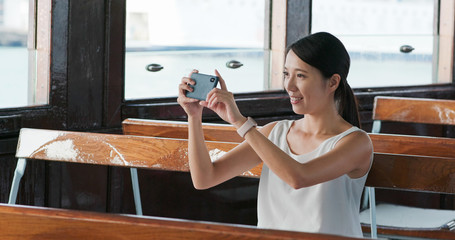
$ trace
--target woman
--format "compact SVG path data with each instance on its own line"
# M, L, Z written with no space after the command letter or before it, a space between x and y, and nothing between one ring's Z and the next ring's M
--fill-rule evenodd
M183 78L179 88L178 102L188 114L189 132L189 163L193 183L196 189L206 189L239 175L260 163L264 163L259 186L258 201L258 227L299 231L325 233L357 237L362 237L359 216L360 197L372 162L372 144L368 136L360 127L357 107L354 95L346 80L350 64L350 58L343 44L331 34L321 32L301 39L290 46L287 52L284 70L284 87L290 97L290 101L294 112L305 117L295 121L285 120L268 124L259 130L254 127L254 121L242 115L237 107L232 93L228 92L225 82L216 70L215 74L220 78L220 88L213 89L208 95L205 102L185 97L185 92L194 90L187 84L194 84L190 77ZM201 123L203 106L217 113L222 119L236 127L244 142L212 163L205 145Z

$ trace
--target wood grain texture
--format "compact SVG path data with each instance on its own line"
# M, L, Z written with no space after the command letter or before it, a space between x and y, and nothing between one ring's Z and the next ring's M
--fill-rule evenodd
M130 118L122 121L123 133L127 135L150 136L158 137L175 138L188 139L188 126L187 122L175 121L152 120L146 119L138 119ZM239 143L244 140L238 135L234 126L226 124L215 124L203 123L203 127L205 140L211 141L235 142Z
M143 168L178 171L189 171L188 163L187 140L183 139L172 139L124 135L63 131L23 128L20 134L16 156L18 158L23 158L65 162L69 162L115 166ZM206 145L213 160L238 145L237 143L207 142ZM244 176L257 177L261 169L261 165L243 174Z
M417 123L434 124L455 125L455 100L443 100L439 99L417 98L387 97L377 96L374 101L373 120L390 121Z
M175 219L131 216L57 209L17 206L11 206L0 204L0 224L1 228L0 239L119 239L161 239L165 240L170 239L349 239L343 237L330 235L287 231L259 229L253 227L190 221Z
M451 138L443 138L405 135L387 134L378 134L368 133L371 139L374 147L374 152L385 153L400 154L426 156L447 157L451 157L455 156L455 139ZM131 135L186 139L188 136L188 128L186 122L155 120L133 119L127 119L122 122L124 134ZM238 135L234 126L223 124L203 124L204 133L205 137L211 141L238 142L244 141Z
M391 154L375 153L374 157L374 161L366 182L366 186L381 188L396 189L416 191L423 191L441 193L455 194L455 158L448 158L421 156L414 156Z
M438 239L455 239L455 232L447 229L443 229L439 228L431 229L402 228L382 226L378 226L378 233L379 233L385 236L405 236L409 239L417 238ZM370 233L371 229L370 230L370 225L362 224L362 229L363 233Z
M374 148L374 152L379 153L385 153L398 154L411 155L426 156L455 158L455 139L453 138L432 137L418 136L405 135L385 134L376 134L370 133L369 135L372 141Z
M126 135L147 136L169 138L188 139L188 122L176 121L142 119L128 118L122 122L123 133ZM239 136L234 126L226 124L219 124L203 123L204 137L206 141L227 142L240 143L245 140ZM242 174L244 176L259 177L262 170L262 163L249 171ZM213 143L207 142L208 146ZM212 150L213 154L216 150Z

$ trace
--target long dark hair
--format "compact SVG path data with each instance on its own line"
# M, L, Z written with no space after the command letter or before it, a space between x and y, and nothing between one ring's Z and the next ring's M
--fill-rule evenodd
M304 62L318 69L327 80L334 75L332 74L339 74L341 78L339 85L335 92L334 97L338 112L345 120L351 124L360 128L360 124L357 101L351 88L347 82L347 77L349 72L350 62L350 58L348 53L341 41L330 33L323 32L319 32L300 39L288 47L286 53L287 53L291 50Z

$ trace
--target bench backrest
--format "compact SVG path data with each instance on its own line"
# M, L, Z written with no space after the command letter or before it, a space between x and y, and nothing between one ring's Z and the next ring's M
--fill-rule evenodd
M455 158L446 158L422 156L416 156L393 154L389 154L375 153L373 165L366 182L366 186L378 188L420 191L439 193L455 194Z
M366 186L381 188L422 191L437 192L455 194L455 183L453 185L455 169L455 139L419 136L398 135L388 134L368 134L373 142L374 152L374 160L372 168L367 179Z
M179 171L188 171L187 146L187 140L183 139L172 139L124 135L78 132L23 128L20 133L16 155L17 158L35 159L64 162L70 162L103 165L166 170ZM212 142L207 142L208 149L212 158L216 158L224 152L226 152L238 145L237 143ZM260 168L244 173L244 176L258 176L260 172Z
M437 192L442 193L455 194L455 139L449 138L444 138L416 136L385 134L369 134L375 151L373 164L365 186L380 188L422 191Z
M132 239L136 240L147 239L161 239L165 240L180 239L291 239L349 239L339 236L299 232L259 229L254 227L225 224L207 223L183 220L165 218L139 217L123 215L44 208L6 205L0 204L0 239Z
M443 100L439 99L417 98L392 97L377 96L374 101L373 120L387 121L404 122L413 123L434 124L455 125L455 100Z
M413 157L407 156L391 157L375 156L375 159L382 159L374 164L385 164L389 165L388 170L385 166L379 167L386 172L378 175L373 171L370 175L367 185L371 182L378 182L383 183L379 187L386 182L389 186L397 186L398 189L427 191L449 193L453 194L453 186L450 174L452 170L452 162L455 157L455 138L448 138L430 137L406 135L379 134L381 125L380 121L389 121L413 123L434 124L455 125L455 101L434 99L394 97L377 96L374 101L373 116L374 123L372 131L377 133L369 134L374 146L375 153L385 153L423 156L425 157ZM392 176L396 174L397 178L393 180L382 178ZM392 165L392 159L395 159Z

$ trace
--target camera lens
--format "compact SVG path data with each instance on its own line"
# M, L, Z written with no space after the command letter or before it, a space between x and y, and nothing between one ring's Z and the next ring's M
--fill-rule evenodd
M210 81L210 82L214 82L215 80L215 78L211 78Z

